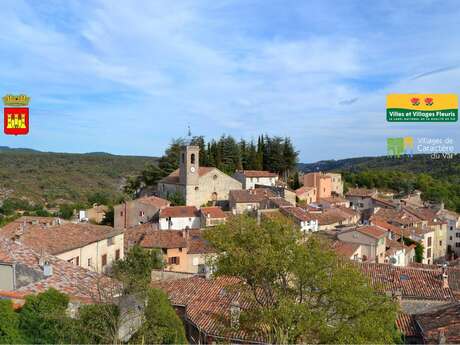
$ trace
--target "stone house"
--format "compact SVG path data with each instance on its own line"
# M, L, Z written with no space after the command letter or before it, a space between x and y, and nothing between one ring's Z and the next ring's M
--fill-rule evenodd
M185 146L181 148L179 168L166 177L159 181L157 190L160 196L166 198L170 195L176 193L180 194L184 199L187 206L194 206L198 207L209 204L225 204L229 198L229 190L242 189L242 183L213 167L199 167L199 146Z
M170 206L170 201L154 196L150 196L148 197L144 197L133 200L127 201L121 204L114 206L114 227L117 229L126 229L135 226L153 221L158 216L158 212L164 208Z

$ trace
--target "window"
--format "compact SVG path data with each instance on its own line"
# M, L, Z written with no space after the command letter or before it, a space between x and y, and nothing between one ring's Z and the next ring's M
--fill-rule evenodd
M453 226L450 226L450 230L453 230Z
M179 252L182 252L182 248L179 248Z
M195 155L193 152L191 155L191 164L195 164Z
M123 211L120 211L120 216L123 216Z
M103 267L107 265L107 254L103 254L101 258L102 265Z
M78 256L73 258L72 258L68 260L66 260L70 263L75 264L73 265L79 266L79 258Z
M442 240L439 241L439 246L442 246Z
M115 252L115 260L119 260L120 258L120 249L117 249Z
M107 239L107 246L112 246L114 243L114 239L115 238L111 237Z
M199 189L199 187L197 185L195 188L195 191L198 191Z
M427 242L427 246L430 247L431 247L432 243L432 238L430 237L428 237Z
M168 258L168 264L173 265L179 265L180 261L180 258L178 257L172 257Z
M453 239L452 235L451 237L450 235L449 240L452 241Z
M460 242L456 242L456 246L457 248L460 247Z
M144 211L140 211L139 214L140 217L143 217L145 215Z
M457 238L460 238L460 233L457 232L456 235Z
M431 248L428 248L427 251L427 256L428 258L431 257Z
M215 180L219 177L215 174L214 176L213 176L214 181Z
M88 258L87 261L87 266L90 267L92 266L92 258Z
M358 254L354 254L353 259L354 260L358 260Z

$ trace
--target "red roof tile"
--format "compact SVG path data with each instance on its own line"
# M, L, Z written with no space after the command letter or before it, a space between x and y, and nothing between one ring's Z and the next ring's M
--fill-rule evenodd
M255 170L240 170L236 172L238 172L242 174L246 177L248 178L259 177L278 177L278 174L267 171Z
M148 197L144 197L137 199L133 200L144 204L145 204L154 206L158 208L166 207L170 205L170 201L154 196L150 196Z
M107 226L95 225L87 223L65 223L61 225L48 226L38 225L26 225L13 223L15 224L0 229L0 235L9 239L16 238L26 245L37 251L45 250L49 254L57 255L73 249L80 248L92 243L96 242L121 234L122 230L115 230L111 227Z
M217 207L202 207L200 210L202 214L206 217L215 218L226 218L226 216L222 209L221 208L216 206Z
M198 209L194 206L172 206L162 209L160 212L160 218L176 218L187 217L185 218L194 217L200 217Z
M43 292L49 288L54 288L64 293L68 294L71 298L75 298L85 302L93 303L99 301L100 291L114 291L120 287L115 281L101 274L74 265L51 255L44 254L42 258L52 266L52 275L47 277L43 276L43 271L39 264L40 254L32 249L20 243L14 242L4 238L0 238L0 256L17 265L21 265L25 266L34 273L35 280L15 290L16 294L25 296L31 294Z

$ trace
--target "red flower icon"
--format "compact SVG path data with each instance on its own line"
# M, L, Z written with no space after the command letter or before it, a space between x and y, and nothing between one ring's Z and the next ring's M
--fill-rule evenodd
M433 99L431 98L425 98L424 100L427 106L429 106L433 105Z
M410 100L412 104L412 105L416 106L420 105L420 99L418 98L414 98L416 97L410 99Z

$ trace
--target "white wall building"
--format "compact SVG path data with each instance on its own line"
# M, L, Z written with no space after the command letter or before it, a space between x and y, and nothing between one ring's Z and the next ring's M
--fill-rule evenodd
M234 173L233 178L241 182L244 189L254 189L256 185L271 186L275 186L278 179L278 174L267 171L249 170L239 170Z
M159 220L159 230L175 230L198 229L201 227L201 214L195 206L175 206L173 207L168 207L160 211Z

